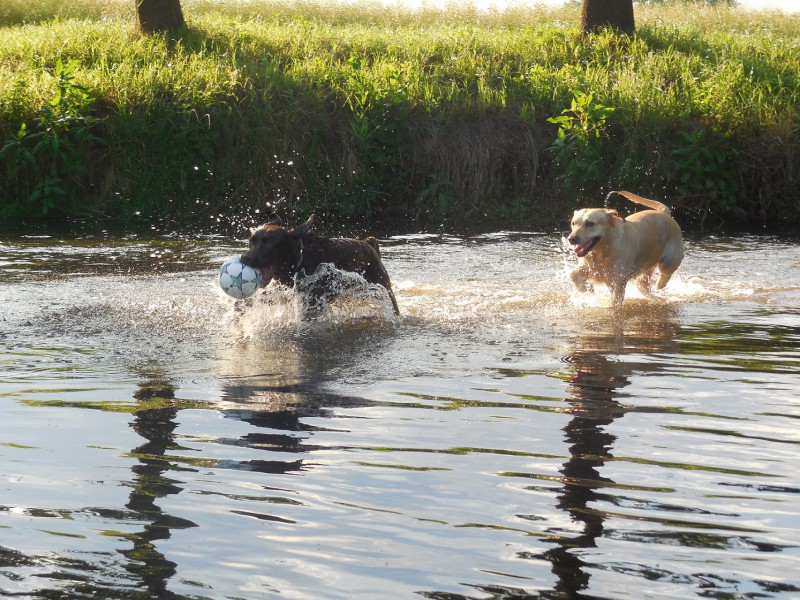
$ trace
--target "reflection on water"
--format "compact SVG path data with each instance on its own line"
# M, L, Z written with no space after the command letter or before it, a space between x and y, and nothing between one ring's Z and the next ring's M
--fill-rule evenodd
M177 426L178 407L174 403L174 387L156 374L141 382L133 398L151 406L135 410L131 428L147 441L131 451L138 463L131 468L135 479L129 483L131 489L129 502L124 506L139 514L145 522L144 529L140 532L129 536L133 546L121 552L127 559L124 567L133 575L141 579L146 590L155 597L165 597L168 581L176 572L177 565L157 550L157 541L171 538L172 530L198 526L191 521L165 514L156 502L161 498L181 493L180 482L166 476L172 469L165 455L179 447L175 444L174 431Z
M606 516L594 507L597 502L610 496L606 491L615 489L615 482L602 474L606 461L612 459L616 436L610 433L610 425L632 410L617 399L623 397L621 390L630 383L630 378L643 371L649 374L659 371L658 365L652 365L643 370L640 365L618 359L628 353L664 354L674 351L673 340L678 328L677 311L671 306L654 306L645 314L640 313L626 314L622 320L616 315L607 315L599 322L585 321L580 326L586 333L575 338L573 351L563 359L573 367L567 390L571 417L564 429L569 458L560 469L563 490L556 495L558 507L570 515L573 524L578 524L580 529L577 535L555 529L552 541L558 545L542 555L553 564L553 572L558 578L554 591L571 598L590 588L591 566L580 558L580 549L597 548L597 541L604 533ZM631 328L626 336L625 327Z
M565 281L571 258L561 253L554 235L498 234L471 239L405 236L381 244L403 314L395 320L372 289L344 298L314 322L298 322L293 292L273 288L241 312L214 285L216 265L238 248L219 240L140 242L26 240L0 244L0 344L0 402L4 417L0 432L0 596L36 598L471 598L795 598L800 592L795 572L800 548L798 397L800 249L775 239L694 240L679 274L655 301L631 296L621 308L608 308L607 298L576 297ZM777 250L787 259L773 272L771 257Z

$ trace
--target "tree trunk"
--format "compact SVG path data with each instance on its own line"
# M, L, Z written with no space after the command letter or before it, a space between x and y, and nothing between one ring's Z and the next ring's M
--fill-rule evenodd
M582 28L584 35L596 32L605 28L613 28L630 35L635 31L633 0L583 0L582 13Z
M143 33L149 33L166 31L183 27L185 23L181 7L180 0L136 0L137 12L140 27Z

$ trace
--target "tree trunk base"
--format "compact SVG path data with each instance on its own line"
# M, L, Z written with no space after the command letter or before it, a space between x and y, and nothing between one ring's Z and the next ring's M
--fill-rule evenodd
M180 0L137 0L137 12L140 28L142 32L147 34L157 32L167 31L183 27L185 23L181 7Z
M607 28L613 28L627 34L632 35L635 31L634 13L632 0L583 0L582 11L582 30L584 35L597 32Z

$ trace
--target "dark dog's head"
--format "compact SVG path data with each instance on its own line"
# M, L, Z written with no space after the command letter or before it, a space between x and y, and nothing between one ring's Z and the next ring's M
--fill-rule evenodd
M249 248L241 257L242 263L253 268L261 270L263 285L267 285L273 279L286 285L291 285L294 275L298 272L302 258L302 236L310 231L314 216L313 214L304 224L292 229L288 229L282 226L282 222L279 216L273 213L267 222L255 231L249 239Z

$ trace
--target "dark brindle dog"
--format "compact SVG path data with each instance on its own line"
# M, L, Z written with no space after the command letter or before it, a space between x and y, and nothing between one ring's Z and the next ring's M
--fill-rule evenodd
M395 314L399 315L399 309L391 287L389 276L381 261L377 239L371 237L361 240L341 238L330 239L311 232L314 214L304 224L292 229L283 228L281 218L273 213L267 222L254 232L249 241L249 249L241 257L241 262L253 268L260 269L264 287L273 280L290 287L294 285L296 280L313 274L321 263L330 263L340 270L351 271L362 275L367 282L381 285L386 289L392 303ZM327 297L323 290L314 289L313 294L321 298Z

